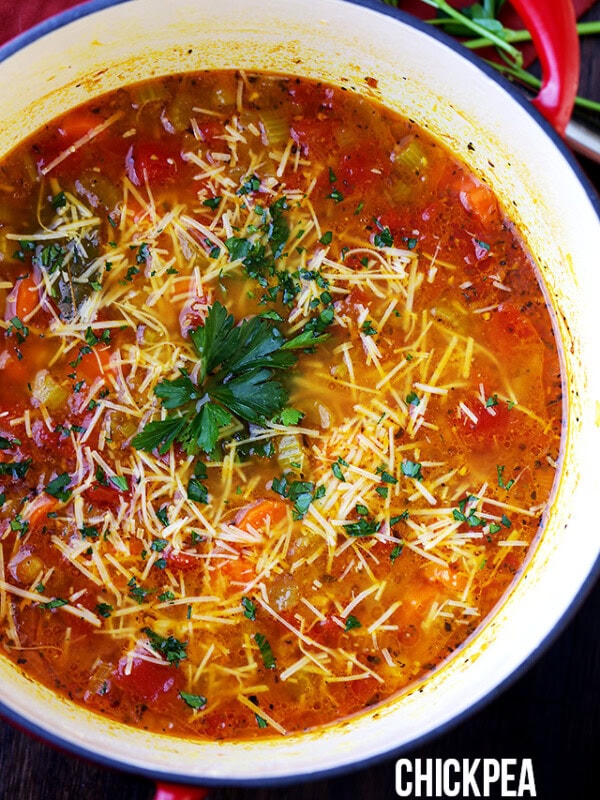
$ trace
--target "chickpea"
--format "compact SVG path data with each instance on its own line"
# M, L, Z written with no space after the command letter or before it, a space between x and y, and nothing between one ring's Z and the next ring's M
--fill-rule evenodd
M274 580L270 592L270 599L279 611L288 610L292 608L298 603L300 595L299 587L295 580L290 575L283 575Z
M17 580L23 584L28 585L32 584L42 573L44 569L43 561L36 555L29 553L25 553L20 559L17 555L17 560L13 561L11 572Z

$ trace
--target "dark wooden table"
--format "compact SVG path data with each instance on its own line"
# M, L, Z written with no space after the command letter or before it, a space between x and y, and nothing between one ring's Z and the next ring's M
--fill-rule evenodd
M590 592L563 632L532 667L497 698L452 729L406 755L412 758L533 758L538 797L548 800L595 800L600 797L600 582ZM0 800L83 800L87 798L109 798L113 800L151 800L154 785L148 780L108 770L55 751L0 721ZM345 776L288 787L246 790L235 788L214 789L211 800L350 800L391 800L395 797L394 774L395 758ZM581 94L600 101L600 38L588 38L582 44ZM58 5L76 5L68 0L52 0L22 3L11 0L10 7L20 16L21 26L31 24ZM581 160L582 166L600 192L600 166ZM600 3L596 2L586 19L600 19ZM589 121L600 129L600 116L592 115Z

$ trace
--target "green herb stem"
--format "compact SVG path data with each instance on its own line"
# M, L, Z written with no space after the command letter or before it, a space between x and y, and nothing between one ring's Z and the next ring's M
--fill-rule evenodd
M523 43L530 42L532 39L530 32L524 29L520 30L516 30L505 28L503 34L506 41L513 43ZM579 36L594 35L600 34L600 21L592 21L577 23L577 31ZM464 46L470 49L478 49L487 47L491 44L489 36L487 34L478 38L469 39L462 42Z
M474 20L470 19L460 12L455 9L444 0L422 0L423 3L437 9L461 24L481 37L486 39L489 45L495 46L500 50L506 52L519 66L522 62L522 55L518 49L514 47L502 37L480 25Z
M541 80L527 71L508 64L499 64L489 61L485 61L490 65L502 73L518 81L524 85L538 90L541 86ZM580 96L575 97L575 105L580 108L584 108L591 111L600 113L600 102L591 100Z
M436 9L444 15L428 20L428 24L445 29L458 24L464 28L464 35L457 38L467 49L474 50L489 47L496 47L508 62L501 64L487 60L488 64L501 73L529 87L538 88L542 85L540 80L522 68L522 53L512 45L531 42L531 34L526 30L514 30L499 24L499 30L497 34L481 25L475 20L451 6L444 0L420 0L425 4ZM577 32L579 36L595 35L600 34L600 20L577 23ZM600 112L600 103L577 95L575 99L575 106L594 112ZM388 5L398 7L398 0L382 0ZM493 11L491 19L498 20ZM448 30L450 34L456 36L455 32ZM469 32L476 35L469 38Z

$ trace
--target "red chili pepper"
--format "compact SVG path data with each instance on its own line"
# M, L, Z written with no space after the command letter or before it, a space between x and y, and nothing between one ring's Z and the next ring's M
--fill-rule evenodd
M208 796L209 790L202 787L188 787L160 782L157 785L157 789L153 800L202 800Z
M579 77L579 68L580 54L574 7L571 0L555 0L551 5L545 0L510 0L531 34L542 66L542 88L533 103L560 134L564 134L573 109Z

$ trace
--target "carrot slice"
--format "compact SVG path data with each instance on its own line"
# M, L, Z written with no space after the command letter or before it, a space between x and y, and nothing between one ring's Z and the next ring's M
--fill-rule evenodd
M77 374L85 379L90 385L98 378L103 378L106 374L110 372L110 362L111 348L94 347L91 351L83 354L77 368Z
M55 511L58 505L58 500L50 495L40 494L33 500L26 505L22 513L22 517L29 522L30 528L34 528L38 526L46 523L48 513Z
M70 142L77 140L84 136L105 120L98 114L91 112L78 109L64 117L60 125L60 132L63 137Z
M228 582L242 584L247 583L255 577L255 568L248 559L240 555L236 558L226 559L218 568L221 575L225 576Z
M464 176L459 189L459 196L462 204L467 211L479 219L484 225L490 221L496 214L498 210L498 205L495 196L491 190L487 185L480 183L476 183L472 178Z
M288 511L287 506L284 502L274 499L263 499L241 510L236 521L237 526L243 530L247 530L251 529L259 531L270 528L286 519Z
M422 568L422 574L427 581L433 584L440 584L446 589L458 592L463 591L467 583L467 576L463 573L454 570L447 566L443 566L433 562L430 562Z
M15 304L16 315L22 321L32 314L39 302L39 292L38 285L33 276L30 275L20 280L17 289L16 306Z

